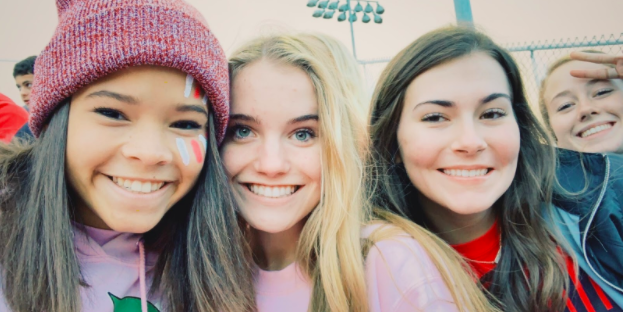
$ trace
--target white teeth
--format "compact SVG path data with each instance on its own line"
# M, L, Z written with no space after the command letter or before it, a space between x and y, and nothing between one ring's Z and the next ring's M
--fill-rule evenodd
M130 191L138 193L150 193L158 190L166 183L162 182L147 182L135 181L121 178L113 177L112 179L114 183Z
M613 127L614 126L610 123L608 124L604 124L599 126L593 127L581 133L581 137L584 138L590 135L609 129Z
M452 176L465 177L472 177L483 176L487 174L488 173L488 169L468 170L448 169L444 169L443 172L448 175Z
M272 198L276 198L283 197L291 195L295 192L296 186L280 186L274 187L251 184L247 186L254 194L258 195Z

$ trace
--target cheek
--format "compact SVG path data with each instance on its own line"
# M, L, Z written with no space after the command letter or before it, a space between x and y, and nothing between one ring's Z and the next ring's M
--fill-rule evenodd
M443 133L439 130L420 127L414 123L400 123L397 133L397 139L399 146L399 154L409 174L410 168L417 169L424 169L435 165L440 151L443 149L446 141Z
M623 94L622 90L617 90L614 95L605 99L607 102L608 110L614 115L615 115L621 119L622 118L623 110Z
M571 132L575 122L575 117L574 112L569 112L565 114L558 114L550 115L549 120L550 125L558 139L561 140L563 136Z
M249 163L251 161L247 159L247 155L254 155L241 146L237 146L236 144L227 142L223 144L220 154L227 176L231 178L240 172L245 167L245 163Z
M504 166L509 165L514 168L517 164L520 148L520 132L517 123L514 121L497 128L496 131L489 131L489 136L486 140L489 146L495 153L497 160L497 162Z

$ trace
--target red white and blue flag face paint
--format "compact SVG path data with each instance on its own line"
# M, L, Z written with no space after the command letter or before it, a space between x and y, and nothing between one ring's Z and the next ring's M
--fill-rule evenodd
M185 98L188 98L190 95L193 88L194 80L192 76L188 74L187 74L186 78L186 82L184 94Z
M190 144L191 148L189 152L189 150L185 139L180 138L176 138L176 144L181 158L184 165L187 166L190 164L190 159L191 157L190 152L193 154L197 163L202 164L204 161L204 156L207 149L207 143L206 139L203 135L199 135L197 140L193 139L190 140Z
M182 161L185 166L188 166L190 163L190 159L188 151L185 140L181 138L176 138L176 144L181 157Z
M207 141L206 139L203 135L199 135L198 137L204 148L204 151L207 151Z

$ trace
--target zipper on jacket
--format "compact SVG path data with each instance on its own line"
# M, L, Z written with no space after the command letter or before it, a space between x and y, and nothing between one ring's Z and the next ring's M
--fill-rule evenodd
M584 232L582 242L582 247L584 258L588 265L595 275L599 277L603 282L612 287L622 292L622 288L616 286L608 281L604 278L595 270L587 256L586 245L586 241L589 230L594 218L601 203L605 194L608 183L608 180L610 176L610 161L606 154L603 154L603 158L605 159L605 175L600 193L598 199L594 205L589 219Z

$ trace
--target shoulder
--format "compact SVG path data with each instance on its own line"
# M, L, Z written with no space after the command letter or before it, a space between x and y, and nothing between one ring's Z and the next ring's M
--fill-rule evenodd
M439 270L429 256L423 245L407 233L392 225L386 224L374 224L363 228L361 236L369 241L370 247L365 257L366 275L371 311L412 311L416 308L424 310L456 311L451 294L440 274Z

